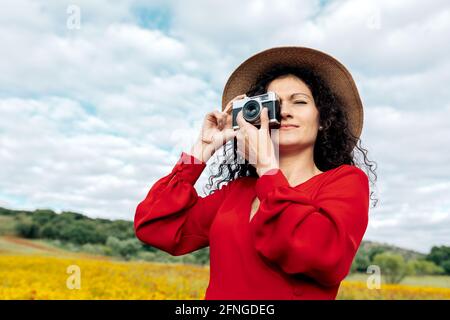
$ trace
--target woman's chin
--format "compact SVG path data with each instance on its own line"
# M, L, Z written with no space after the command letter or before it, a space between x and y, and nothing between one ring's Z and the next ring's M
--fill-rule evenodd
M279 139L278 143L274 143L274 145L279 145L280 148L285 147L289 147L301 145L302 143L296 139L292 139L288 138L280 137L280 141Z
M305 144L297 140L296 141L288 139L285 140L281 139L279 143L280 144L274 143L274 147L279 149L280 152L293 150L297 150L303 148L301 147Z

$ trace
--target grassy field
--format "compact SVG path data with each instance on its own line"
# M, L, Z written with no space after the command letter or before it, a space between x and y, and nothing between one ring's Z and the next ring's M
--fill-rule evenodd
M15 222L13 218L12 217L0 215L0 235L13 233L14 231Z
M438 275L434 276L407 276L401 281L400 285L406 285L424 287L431 287L450 288L450 276L441 276ZM352 274L347 277L345 281L360 282L366 282L368 275L360 273L362 274L356 273L358 274Z
M43 241L29 240L4 235L0 240L0 299L203 299L209 277L209 268L195 265L169 264L142 262L125 262L106 257L68 252L51 246ZM383 284L379 290L371 290L367 288L366 283L367 275L357 274L348 277L342 284L339 292L338 299L450 299L449 277L407 277L402 285L391 285ZM69 289L67 280L74 275L67 272L70 266L76 266L80 269L80 289Z
M25 254L46 255L62 256L70 254L69 252L61 250L55 247L48 245L45 241L35 240L31 240L20 238L13 236L0 236L0 253L10 253Z

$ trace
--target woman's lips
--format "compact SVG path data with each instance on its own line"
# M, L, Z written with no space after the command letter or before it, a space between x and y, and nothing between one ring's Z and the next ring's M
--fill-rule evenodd
M279 128L282 130L285 130L298 128L298 126L290 125L283 125Z

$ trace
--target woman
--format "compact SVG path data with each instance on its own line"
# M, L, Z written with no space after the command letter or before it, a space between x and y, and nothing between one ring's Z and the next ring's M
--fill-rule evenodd
M337 60L319 51L301 47L279 47L266 50L247 59L231 75L225 87L222 102L222 112L215 111L207 114L199 137L189 153L184 152L170 174L155 183L144 200L137 207L135 219L135 232L141 241L174 255L182 255L210 245L210 281L204 299L335 299L341 282L348 273L368 224L369 195L368 176L353 163L353 151L362 129L362 104L352 78L348 72ZM240 112L237 117L238 131L231 129L231 111L233 101L267 92L274 91L280 99L281 125L279 131L269 127L267 112L262 112L259 128L246 121ZM198 197L194 185L213 153L224 144L224 161L220 165L217 177L222 177L225 168L228 172L227 184L205 197ZM233 138L232 153L225 148Z

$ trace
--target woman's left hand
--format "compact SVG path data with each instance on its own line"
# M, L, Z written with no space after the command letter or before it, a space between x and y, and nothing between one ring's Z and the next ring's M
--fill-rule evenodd
M269 125L268 112L267 108L263 108L261 115L261 124L259 129L244 119L242 114L242 110L238 113L236 118L239 128L236 133L237 143L237 150L249 163L255 167L257 172L260 177L269 170L279 168L278 161L275 153L275 149L269 133Z

